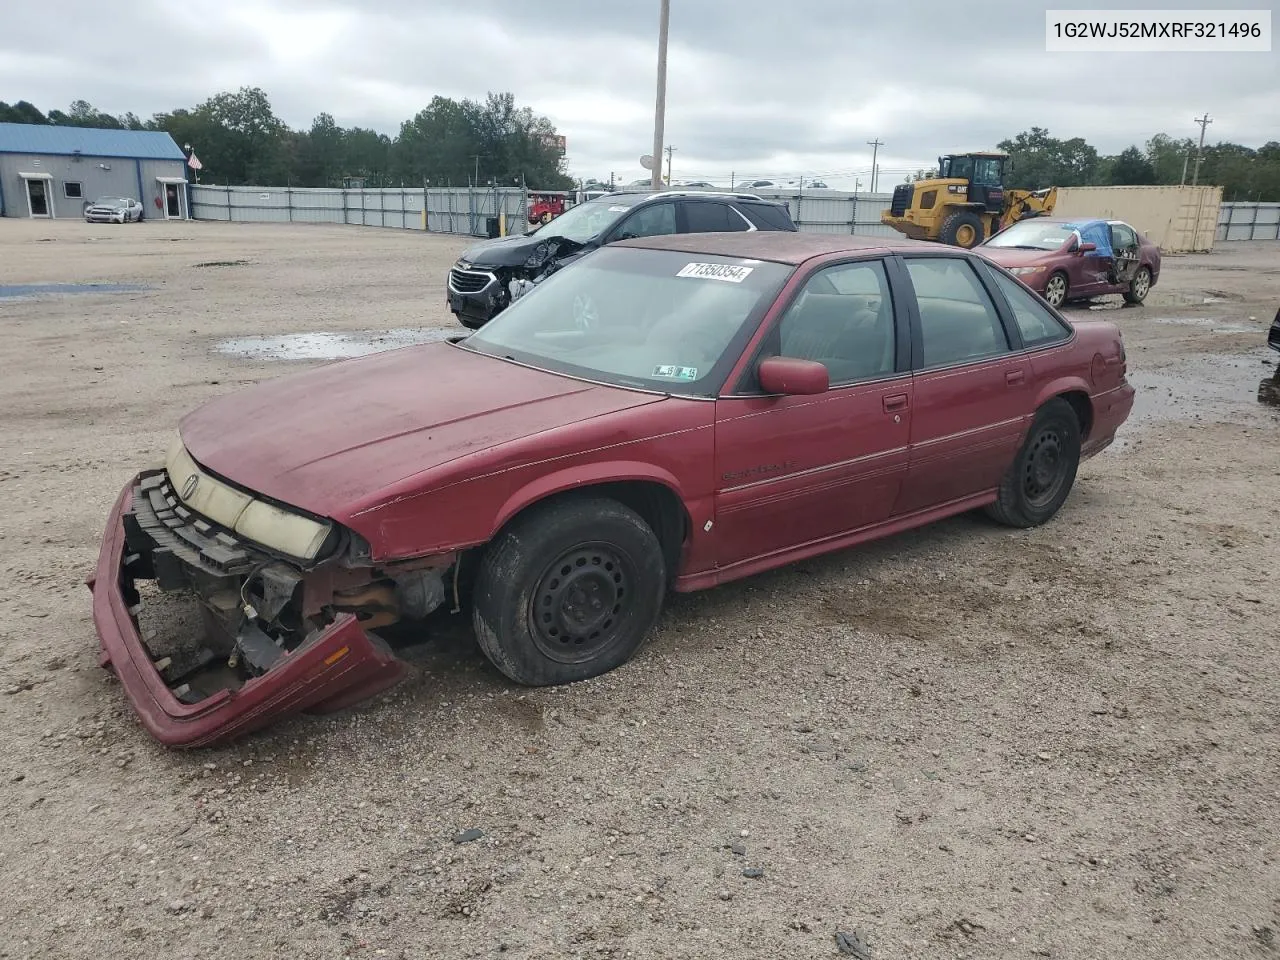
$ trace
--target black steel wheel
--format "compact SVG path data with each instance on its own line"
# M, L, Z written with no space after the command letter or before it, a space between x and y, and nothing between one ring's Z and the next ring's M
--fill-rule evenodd
M630 558L611 543L597 541L574 546L548 564L535 589L530 612L530 631L533 641L545 656L560 663L575 664L607 653L607 648L618 641L625 610L634 600L626 594L636 576Z
M1001 523L1009 526L1025 528L1041 525L1056 515L1066 500L1074 483L1080 459L1080 422L1071 404L1064 399L1054 398L1040 408L1023 444L1001 483L996 501L987 508L988 514Z
M667 587L666 561L657 535L638 514L615 500L586 495L554 500L521 514L485 547L472 596L473 622L479 645L494 665L509 678L526 685L550 685L578 681L610 671L631 658L657 622Z

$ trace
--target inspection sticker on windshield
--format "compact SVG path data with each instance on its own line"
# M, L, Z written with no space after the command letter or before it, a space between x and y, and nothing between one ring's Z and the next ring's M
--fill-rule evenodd
M697 368L673 365L659 365L654 368L651 377L658 378L692 381L697 379Z
M741 283L755 268L726 264L704 263L688 263L677 273L677 277L693 277L713 279L736 283Z
M624 206L619 206L615 205L608 208L608 212L625 212L631 208Z

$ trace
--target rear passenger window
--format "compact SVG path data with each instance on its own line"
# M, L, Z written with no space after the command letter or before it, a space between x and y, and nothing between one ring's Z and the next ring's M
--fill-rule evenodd
M963 259L951 257L923 257L906 259L907 269L914 288L919 309L923 344L923 366L929 368L976 361L1008 352L1009 343L994 305L972 267Z
M1043 345L1067 339L1071 330L1049 312L1048 308L1032 292L1019 282L992 269L991 272L1013 311L1025 347Z
M777 204L760 203L745 201L738 201L738 208L758 229L786 231L795 231L796 227L787 207Z
M701 201L689 201L684 204L686 216L688 232L693 233L718 232L724 232L730 229L729 222L730 211L726 204L717 202Z

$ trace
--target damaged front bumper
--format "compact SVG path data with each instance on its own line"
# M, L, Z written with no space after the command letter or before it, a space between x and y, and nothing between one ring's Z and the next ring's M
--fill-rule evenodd
M266 726L278 718L301 712L322 713L344 708L394 686L409 669L367 625L393 621L394 596L388 588L373 585L367 572L339 571L320 574L324 603L308 597L308 574L299 571L290 587L287 565L273 564L282 571L274 600L267 580L262 581L263 596L245 598L248 581L273 561L186 510L173 498L162 470L138 474L124 487L111 511L94 575L87 582L93 596L93 617L100 646L100 664L115 673L146 730L164 745L189 748L217 745ZM202 606L206 625L231 646L221 649L219 669L233 675L239 658L241 678L195 691L179 677L164 677L170 657L155 658L142 634L138 617L142 602L136 581L152 579L169 591L188 588ZM288 603L296 614L291 631L269 625ZM240 583L232 599L206 585ZM432 599L417 598L424 609L443 598L433 579ZM344 606L334 584L358 587L346 592L354 601ZM266 618L252 603L274 608ZM220 658L205 648L205 663Z

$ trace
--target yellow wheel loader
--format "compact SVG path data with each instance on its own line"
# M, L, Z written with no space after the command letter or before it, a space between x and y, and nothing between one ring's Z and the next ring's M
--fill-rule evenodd
M1015 222L1033 217L1051 215L1056 201L1056 186L1039 191L1005 190L1002 186L1008 155L1001 153L973 153L939 157L939 177L895 186L890 209L882 213L881 221L909 237L970 248Z

